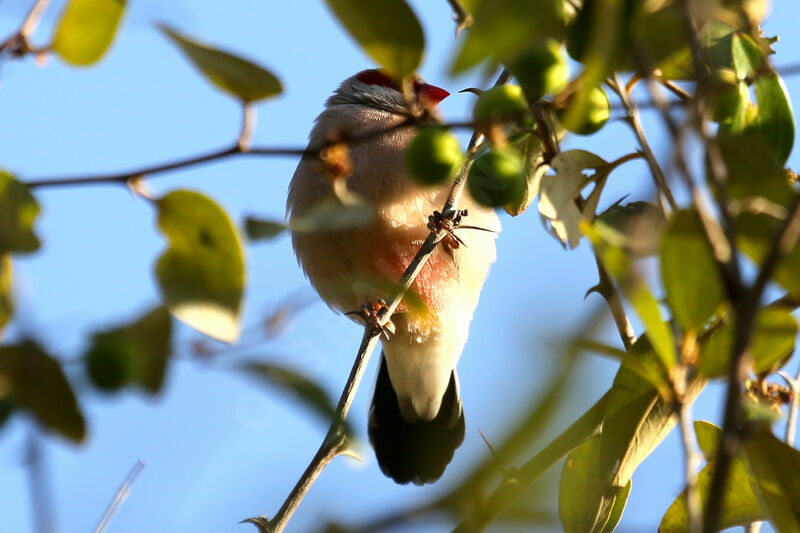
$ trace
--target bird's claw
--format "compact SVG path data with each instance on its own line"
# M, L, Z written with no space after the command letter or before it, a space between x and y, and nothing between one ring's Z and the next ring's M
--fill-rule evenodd
M359 315L364 321L366 325L374 331L380 331L384 338L388 340L395 332L395 325L389 320L384 324L380 324L388 309L386 302L382 298L377 299L368 301L362 305L360 311L352 311L345 314L351 315Z
M462 210L452 210L445 214L435 210L428 218L428 222L427 226L430 231L436 232L441 235L439 239L448 250L453 250L463 246L467 246L466 242L455 234L455 230L460 226L463 218L469 215L468 209Z

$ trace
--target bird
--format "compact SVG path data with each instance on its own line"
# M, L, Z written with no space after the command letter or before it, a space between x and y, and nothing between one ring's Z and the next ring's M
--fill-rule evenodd
M450 94L417 76L405 94L399 83L379 69L367 69L343 81L326 102L309 135L309 148L299 163L289 185L287 211L293 248L302 270L321 297L333 310L346 314L387 297L429 233L428 218L436 209L441 209L450 190L450 183L433 186L419 185L408 176L404 154L419 129L407 119L435 106ZM428 484L440 479L464 438L466 426L455 367L468 337L470 323L491 264L496 259L495 238L501 227L496 213L464 194L458 207L467 210L470 225L484 229L461 237L465 245L438 246L409 289L417 305L406 296L391 318L394 331L381 340L382 354L369 412L368 435L382 472L399 484ZM346 179L347 190L372 205L376 215L367 226L336 231L307 231L295 228L292 222L335 195L335 183L316 154L335 138L346 138L380 130L385 132L348 145L351 173Z

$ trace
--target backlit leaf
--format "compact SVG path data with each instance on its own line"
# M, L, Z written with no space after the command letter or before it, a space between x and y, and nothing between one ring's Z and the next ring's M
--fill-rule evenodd
M787 90L781 78L768 64L764 53L753 39L743 33L738 33L732 37L732 51L734 68L740 79L753 79L755 96L758 112L754 119L734 127L733 131L740 130L746 134L760 140L764 146L772 151L780 164L784 164L788 158L794 142L794 121L792 109Z
M568 455L563 468L559 488L559 517L565 533L597 533L603 531L614 506L615 494L606 494L601 471L599 470L600 436L596 436L587 440Z
M452 73L459 73L475 66L482 61L491 57L501 62L523 51L526 47L543 41L548 38L560 39L564 30L564 19L563 2L559 0L493 0L480 2L474 13L474 24L470 29L452 67Z
M798 322L789 309L773 307L766 307L760 311L757 317L754 331L748 351L753 361L753 369L757 374L770 373L778 368L793 353L798 329ZM733 342L733 327L729 318L724 323L701 349L699 370L705 377L718 377L727 375Z
M731 527L744 525L768 518L751 486L751 477L741 457L734 457L731 464L729 475L721 505L719 523L719 529L726 529ZM701 503L701 508L705 508L710 490L715 464L713 459L722 429L707 422L697 421L694 425L698 441L709 463L697 474L697 488ZM669 507L664 516L659 527L659 533L689 533L687 503L685 489Z
M414 13L404 0L384 0L377 2L370 0L326 0L326 4L351 36L371 58L377 62L391 77L398 79L411 75L417 70L422 60L425 46L425 41L422 28Z
M539 191L540 195L538 209L541 214L548 219L558 239L570 248L575 248L579 244L581 233L579 225L581 218L581 212L575 202L581 191L585 187L591 182L590 173L594 174L596 170L607 166L607 162L593 153L581 150L571 150L560 153L553 158L551 165L555 171L555 175L546 175L541 178ZM596 174L595 179L599 179L603 177Z
M7 252L22 253L33 252L39 248L40 242L33 230L34 222L40 211L40 207L25 185L7 173L0 171L0 255Z
M661 248L661 274L666 294L666 298L673 316L682 330L686 331L700 327L710 319L724 298L724 289L719 278L718 269L697 213L694 209L675 213L663 238Z
M768 425L764 425L756 434L749 437L744 446L744 455L747 466L752 476L752 485L769 517L770 521L780 533L800 532L800 452L776 438L771 432Z
M175 317L190 326L205 334L223 341L232 342L238 337L240 330L240 314L245 278L245 267L242 249L236 230L224 210L206 196L192 191L180 190L169 193L157 201L159 227L169 241L169 246L159 258L156 265L156 275L164 302Z
M269 71L254 63L225 51L219 50L194 40L165 25L159 25L160 30L176 44L200 72L217 87L247 103L275 96L282 92L281 82Z
M57 25L53 39L52 49L66 61L74 65L87 66L97 62L104 54L110 46L126 7L126 0L69 0L60 20Z
M514 201L504 206L505 211L513 216L517 216L525 211L539 192L541 181L544 175L546 174L550 167L544 163L544 149L542 141L537 135L529 134L514 144L514 145L524 157L526 178L523 191Z
M8 398L14 406L30 412L42 426L55 431L74 441L83 441L86 431L85 422L71 387L58 362L30 340L19 344L0 346L0 385L5 391L0 390L0 395Z
M760 214L744 213L736 218L737 236L737 243L740 249L757 264L761 264L767 255L770 247L774 242L783 222L767 214ZM789 291L792 296L800 297L800 246L796 245L778 264L772 277L775 281Z

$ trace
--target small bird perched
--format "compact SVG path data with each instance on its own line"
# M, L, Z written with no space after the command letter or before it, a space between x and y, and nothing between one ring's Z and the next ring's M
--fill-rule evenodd
M490 265L495 259L494 232L473 231L465 240L468 246L438 246L410 289L423 305L401 304L393 315L394 333L382 341L383 352L369 416L369 436L382 471L398 483L428 484L440 478L463 438L465 425L455 367L468 336L469 325ZM292 243L300 265L323 300L336 310L346 313L360 309L366 303L386 298L428 234L427 220L434 211L442 208L451 185L419 186L407 176L404 153L418 131L412 126L395 128L348 147L352 170L346 181L347 188L375 207L377 216L369 226L337 232L292 231ZM397 83L378 70L365 70L345 80L327 101L310 134L309 149L321 149L332 138L391 128L444 99L449 93L418 78L413 83L414 99L405 98ZM290 183L287 206L291 219L295 219L334 194L332 180L317 157L306 155L301 160ZM499 232L497 213L464 196L459 207L469 209L469 224Z

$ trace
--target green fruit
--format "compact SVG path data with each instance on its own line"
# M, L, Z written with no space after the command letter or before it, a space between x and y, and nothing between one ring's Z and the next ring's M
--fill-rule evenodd
M714 121L721 123L730 122L735 116L739 109L742 96L740 89L740 81L733 70L729 69L719 69L711 72L706 80L705 92L706 92L707 103L712 112L712 117Z
M514 85L501 85L482 92L475 105L473 112L473 120L477 123L485 122L493 120L503 120L519 118L525 114L528 110L528 105L521 87Z
M469 174L467 184L470 193L477 202L490 207L500 207L514 201L518 200L524 189L525 181L525 169L522 157L517 151L509 148L493 148L475 160Z
M509 65L510 70L528 96L535 100L547 94L555 94L566 86L569 80L569 68L562 52L560 43L552 38L522 54Z
M421 130L406 151L406 165L412 179L419 183L429 185L439 184L451 178L460 167L463 161L463 154L456 138L449 132L440 128L429 127Z
M610 103L606 94L602 87L598 86L593 88L586 94L585 111L579 115L575 116L575 112L580 112L573 109L576 100L574 96L570 98L565 108L557 111L557 115L560 123L568 130L576 134L583 135L590 135L600 130L610 118Z
M129 380L131 376L131 369L137 355L134 348L125 339L113 334L99 334L94 337L93 345L85 357L87 372L93 384L98 388L107 392L115 391L123 387Z

